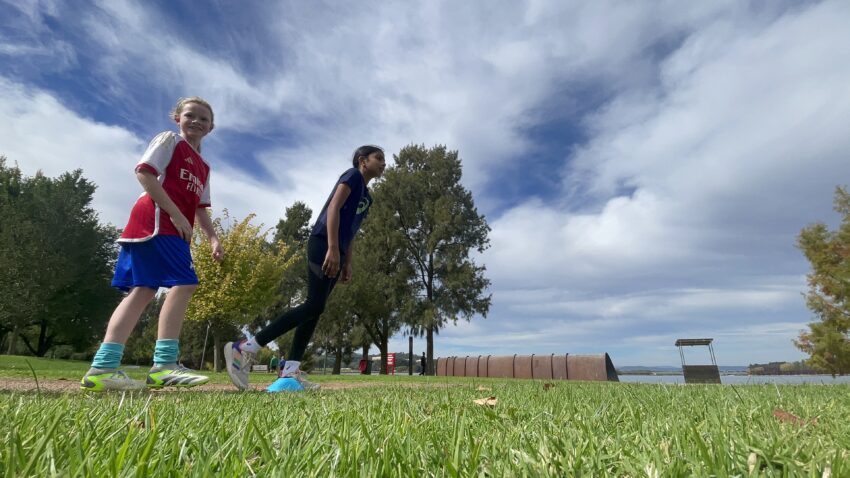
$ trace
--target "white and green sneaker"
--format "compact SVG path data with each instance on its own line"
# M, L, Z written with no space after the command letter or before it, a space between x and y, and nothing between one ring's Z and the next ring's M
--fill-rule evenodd
M145 389L145 383L132 379L123 371L115 369L105 369L91 368L80 381L80 388L85 391L100 392L112 390L119 391L130 391Z
M158 389L169 386L186 388L204 384L209 381L209 377L197 374L192 370L185 367L179 364L169 364L171 365L155 366L149 370L146 381L148 388Z

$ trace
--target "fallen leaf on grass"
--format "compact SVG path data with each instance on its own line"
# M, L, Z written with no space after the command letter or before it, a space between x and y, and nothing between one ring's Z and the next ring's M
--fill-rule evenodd
M755 452L751 452L748 457L747 464L749 473L753 472L758 462L758 458L756 453Z
M480 385L477 389L477 391L489 391L493 390L489 387L486 387L482 385Z
M800 426L811 425L817 425L817 418L811 419L804 419L796 416L786 411L778 408L773 411L773 416L781 422L790 423Z
M476 404L484 406L488 406L492 407L496 405L497 403L497 398L494 396L489 397L475 400L472 401Z
M548 391L550 388L554 388L555 387L555 383L554 383L546 382L548 383L544 383L543 386L544 391Z

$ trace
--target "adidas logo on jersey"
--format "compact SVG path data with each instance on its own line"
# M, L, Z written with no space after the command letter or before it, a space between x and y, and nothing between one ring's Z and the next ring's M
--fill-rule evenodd
M187 157L183 159L185 162L191 165L193 165L193 159L192 161L191 157Z

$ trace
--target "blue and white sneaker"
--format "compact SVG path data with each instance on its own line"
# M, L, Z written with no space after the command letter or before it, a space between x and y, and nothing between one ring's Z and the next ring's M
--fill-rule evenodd
M246 341L244 340L237 342L229 342L225 345L223 350L228 374L233 384L240 390L245 390L250 388L249 383L249 375L252 365L255 361L255 354L241 349L241 345Z

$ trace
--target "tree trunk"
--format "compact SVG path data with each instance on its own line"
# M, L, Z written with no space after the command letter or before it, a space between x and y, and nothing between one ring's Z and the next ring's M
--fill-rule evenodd
M16 324L13 329L8 335L8 344L7 355L13 355L16 350L16 340L18 336L20 330L19 325Z
M427 371L425 375L431 376L435 375L435 371L433 355L433 346L435 325L432 323L428 325L426 335L426 351ZM434 285L434 266L433 268L434 258L433 253L429 254L428 271L428 278L426 286L426 292L428 301L433 307L434 303L433 283Z
M47 352L52 341L47 335L47 324L46 320L42 320L40 324L40 328L37 346L37 350L35 355L39 357L43 357Z
M365 375L371 375L372 364L368 354L369 350L371 344L367 344L363 345L363 353L362 358L366 360L366 364Z
M434 365L433 350L434 330L433 326L428 326L426 334L426 350L427 370L426 375L434 375Z
M334 364L332 372L333 375L341 375L341 368L343 353L342 347L340 347L335 350L335 357Z
M380 363L381 363L380 368L380 375L388 375L387 365L387 361L388 357L387 352L388 345L387 344L387 340L382 339L379 345L380 354L381 358Z
M214 351L213 355L214 361L214 369L217 373L221 371L219 367L220 357L219 355L222 349L220 342L220 335L216 331L213 335L214 339L213 343Z

